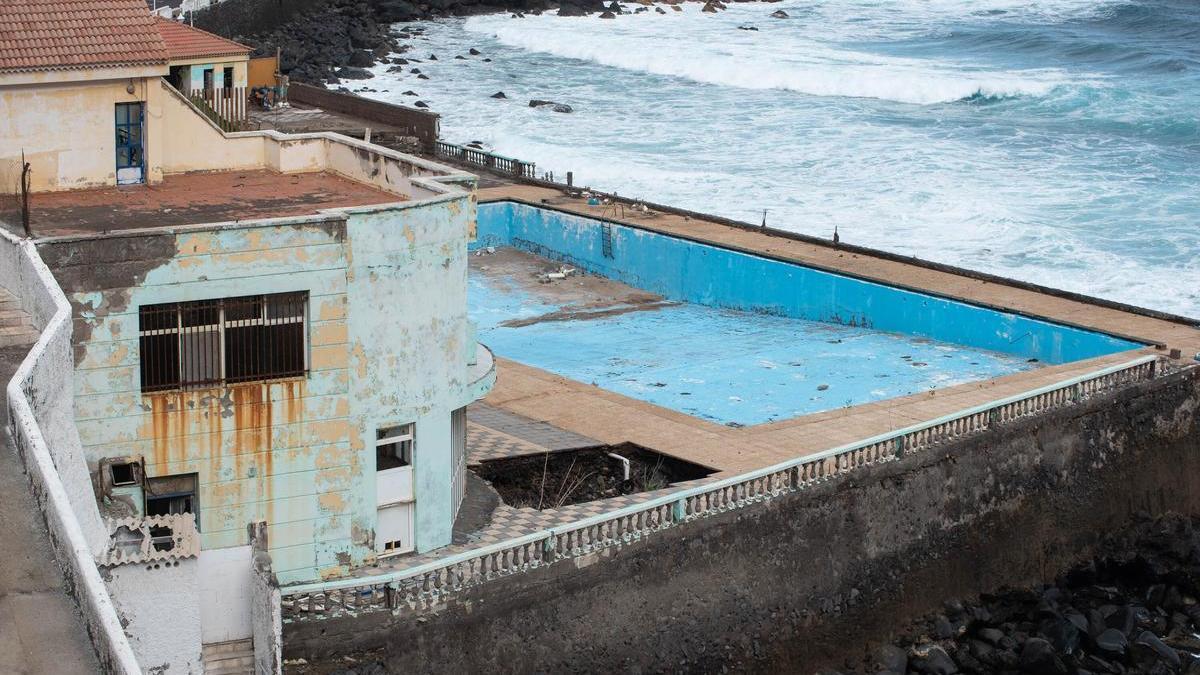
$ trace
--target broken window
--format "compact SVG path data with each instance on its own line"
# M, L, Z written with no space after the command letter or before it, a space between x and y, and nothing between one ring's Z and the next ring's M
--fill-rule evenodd
M149 478L146 482L145 491L145 513L146 517L181 514L192 514L195 520L197 530L200 530L199 506L197 497L198 481L198 473ZM170 527L162 526L150 527L151 540L156 550L170 550L173 546L173 534Z
M138 484L138 471L140 467L137 463L114 463L110 465L112 485L117 487L126 486L130 486Z
M287 293L145 306L139 309L140 363L142 391L153 391L300 376L306 372L307 364L305 321L308 293Z
M377 456L377 471L408 466L412 463L414 440L414 424L410 424L378 429L376 446Z

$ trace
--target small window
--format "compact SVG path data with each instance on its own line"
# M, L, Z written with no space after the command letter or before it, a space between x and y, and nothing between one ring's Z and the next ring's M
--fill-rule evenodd
M388 541L384 543L384 552L389 552L402 549L404 548L402 541L398 540Z
M142 391L154 391L301 376L307 371L307 354L305 321L308 293L288 293L144 306L140 308L140 362Z
M116 487L137 485L138 481L138 465L135 463L115 463L110 465L112 485Z
M394 427L385 428L377 430L377 441L376 445L377 457L377 471L408 466L412 464L414 440L414 424L411 423Z
M146 480L145 493L145 516L154 516L182 514L191 514L195 517L196 529L200 530L199 507L197 496L198 475L196 473L152 478ZM172 533L169 527L158 526L151 528L152 543L157 550L169 550L173 545Z

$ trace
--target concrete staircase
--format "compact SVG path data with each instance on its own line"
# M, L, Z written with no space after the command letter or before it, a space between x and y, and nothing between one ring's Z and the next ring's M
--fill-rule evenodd
M205 675L254 675L254 656L252 639L247 639L219 643L215 643L203 645L202 652Z
M39 331L33 324L28 314L23 310L20 300L5 289L0 288L0 347L19 346L30 346L39 338Z

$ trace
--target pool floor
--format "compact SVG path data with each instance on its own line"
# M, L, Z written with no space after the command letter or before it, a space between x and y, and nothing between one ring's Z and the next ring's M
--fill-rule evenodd
M1042 365L1019 357L863 328L672 302L607 278L579 275L544 282L537 275L559 270L561 265L515 249L499 248L493 253L470 256L469 310L479 329L479 339L500 356L631 397L721 424L746 426L921 392L1028 370Z

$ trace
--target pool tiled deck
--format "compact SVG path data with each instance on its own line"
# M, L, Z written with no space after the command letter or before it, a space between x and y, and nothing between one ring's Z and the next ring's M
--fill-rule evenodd
M754 253L761 253L824 269L883 282L1165 345L1164 349L1147 348L881 401L741 428L720 425L499 357L496 388L468 413L468 462L574 447L564 438L611 444L630 442L715 469L714 476L654 492L540 511L499 504L487 525L470 535L470 541L420 555L392 558L354 572L355 576L366 576L390 569L403 569L479 547L641 502L669 492L833 448L1125 362L1144 354L1167 354L1169 349L1180 349L1187 364L1200 349L1200 330L1175 322L944 271L792 239L673 214L613 213L611 207L592 207L557 190L485 180L479 192L479 202L514 200L619 222Z

